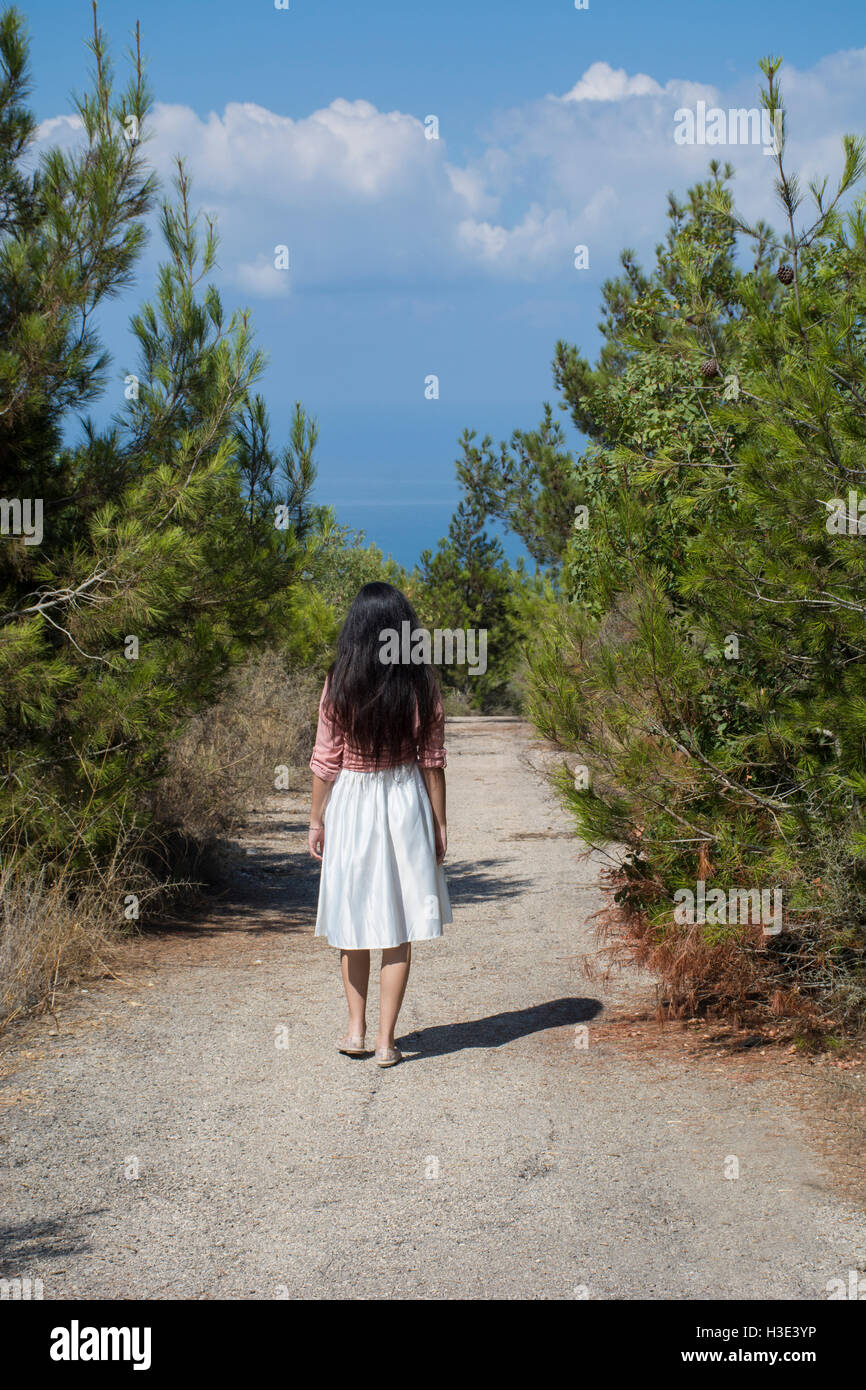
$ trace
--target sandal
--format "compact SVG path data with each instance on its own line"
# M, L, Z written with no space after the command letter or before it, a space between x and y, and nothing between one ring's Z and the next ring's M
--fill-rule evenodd
M352 1036L348 1034L342 1041L337 1044L337 1049L341 1054L355 1057L367 1055L368 1050L365 1045L365 1035Z
M403 1060L403 1055L398 1048L393 1047L382 1049L376 1049L375 1054L375 1060L378 1066L383 1067L389 1067L397 1064Z

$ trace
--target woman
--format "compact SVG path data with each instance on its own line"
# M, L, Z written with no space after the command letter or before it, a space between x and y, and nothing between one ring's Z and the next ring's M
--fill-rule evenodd
M453 919L442 864L447 848L445 780L444 716L438 683L430 666L414 659L394 660L394 635L417 630L417 617L403 593L385 582L363 585L349 610L321 696L315 746L310 764L314 776L308 849L322 863L316 932L340 949L342 978L349 1010L348 1031L337 1050L349 1056L366 1056L366 1011L371 949L381 949L380 1005L375 1058L380 1067L392 1066L403 1059L395 1043L395 1029L408 978L412 942L441 937L443 924Z

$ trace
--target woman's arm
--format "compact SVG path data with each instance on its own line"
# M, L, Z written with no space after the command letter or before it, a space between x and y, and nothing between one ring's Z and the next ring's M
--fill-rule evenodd
M308 845L311 855L317 859L321 860L323 856L324 838L324 813L333 785L333 781L327 781L314 772L313 778L312 803L309 828Z
M429 767L421 766L421 771L432 807L436 842L436 851L437 863L441 863L445 856L447 849L446 789L445 770L441 767Z
M432 807L435 833L437 865L442 863L447 849L445 767L447 759L444 738L444 710L438 680L433 679L433 713L426 736L417 749L418 761Z
M310 765L313 776L312 802L308 840L309 853L315 858L321 860L323 856L324 840L324 813L333 783L336 779L342 766L343 754L343 738L327 708L327 691L328 683L327 678L320 699L316 738Z

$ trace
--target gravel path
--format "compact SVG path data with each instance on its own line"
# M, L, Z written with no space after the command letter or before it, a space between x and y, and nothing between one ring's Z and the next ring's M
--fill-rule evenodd
M449 875L455 920L442 941L416 946L400 1040L409 1060L390 1071L337 1055L332 1045L344 1023L335 951L312 937L317 872L304 856L306 803L276 798L256 815L236 848L230 889L204 919L140 939L123 957L122 978L98 983L64 1003L58 1037L52 1019L31 1023L8 1040L0 1092L2 1187L0 1275L42 1277L45 1297L146 1298L826 1298L826 1283L864 1265L866 1222L812 1148L807 1120L780 1064L688 1056L652 1021L653 983L634 974L605 989L585 981L580 961L595 944L590 916L600 904L597 860L580 858L566 818L534 767L545 758L519 720L449 721ZM739 1161L739 1178L724 1176L730 1155Z

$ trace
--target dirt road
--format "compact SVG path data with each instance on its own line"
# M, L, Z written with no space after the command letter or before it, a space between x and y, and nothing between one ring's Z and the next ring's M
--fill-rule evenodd
M45 1297L242 1298L826 1298L828 1281L847 1278L866 1261L866 1222L859 1204L845 1197L802 1099L807 1065L792 1057L698 1055L682 1029L658 1029L652 982L633 975L604 990L585 981L580 960L595 945L590 917L600 904L597 861L581 859L567 820L534 767L543 757L520 722L472 719L449 723L449 877L455 920L442 941L417 946L399 1040L408 1061L389 1071L336 1055L333 1045L344 1023L335 952L313 936L317 869L305 856L306 803L274 798L255 815L233 851L229 890L202 919L139 941L124 954L120 979L98 982L66 1002L59 1019L33 1022L8 1039L0 1088L3 1276L42 1278Z

